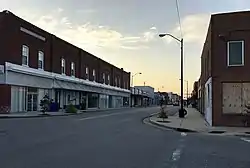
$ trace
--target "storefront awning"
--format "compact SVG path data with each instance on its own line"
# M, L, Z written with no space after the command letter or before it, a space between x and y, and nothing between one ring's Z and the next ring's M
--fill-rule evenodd
M79 84L73 83L62 81L55 81L54 83L54 87L52 88L65 89L70 90L74 90L81 91L82 89L81 85Z

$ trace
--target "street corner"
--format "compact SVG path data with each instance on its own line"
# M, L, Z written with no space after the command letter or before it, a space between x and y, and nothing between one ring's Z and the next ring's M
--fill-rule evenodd
M159 118L158 115L154 115L149 117L149 122L154 125L157 126L169 129L180 132L186 132L195 133L199 131L193 129L187 128L185 128L181 126L181 121L182 123L181 119L180 119L176 117L168 116L168 118L162 119L164 118Z

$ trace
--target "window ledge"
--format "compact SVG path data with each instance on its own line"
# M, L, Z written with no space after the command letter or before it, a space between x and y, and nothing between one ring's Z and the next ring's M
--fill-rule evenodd
M226 65L229 67L243 67L244 65L245 64L241 64L237 65Z

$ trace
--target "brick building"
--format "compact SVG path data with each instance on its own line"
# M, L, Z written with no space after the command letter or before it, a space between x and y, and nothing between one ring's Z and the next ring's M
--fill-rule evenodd
M199 82L199 92L198 97L200 110L204 114L207 121L210 125L219 126L249 126L250 124L249 108L250 98L250 56L250 11L244 12L235 12L231 13L215 14L211 16L210 22L205 43L203 49L201 59L201 74Z
M84 102L88 108L113 108L128 105L130 94L130 73L118 68L83 50L39 28L16 16L12 13L8 11L4 11L0 13L0 49L1 53L0 60L0 113L26 111L36 111L40 110L39 103L45 94L49 95L60 108L64 108L70 103L77 105Z

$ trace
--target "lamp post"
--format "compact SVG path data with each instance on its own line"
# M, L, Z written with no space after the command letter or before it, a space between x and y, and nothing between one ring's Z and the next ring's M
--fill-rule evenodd
M169 36L178 41L179 43L180 41L181 47L180 45L181 55L181 109L179 111L179 116L180 118L184 118L184 114L183 99L183 38L179 39L172 35L167 33L163 33L165 34L159 34L159 37L162 37Z
M132 74L131 85L132 90L133 88L132 89L133 86L133 79L136 75L140 74L139 75L143 73L140 72L135 73L133 76ZM132 107L132 94L131 92L131 96L130 103L131 105L130 106Z
M143 73L140 72L135 73L133 76L132 74L131 87L133 87L133 79L136 75L141 74Z

